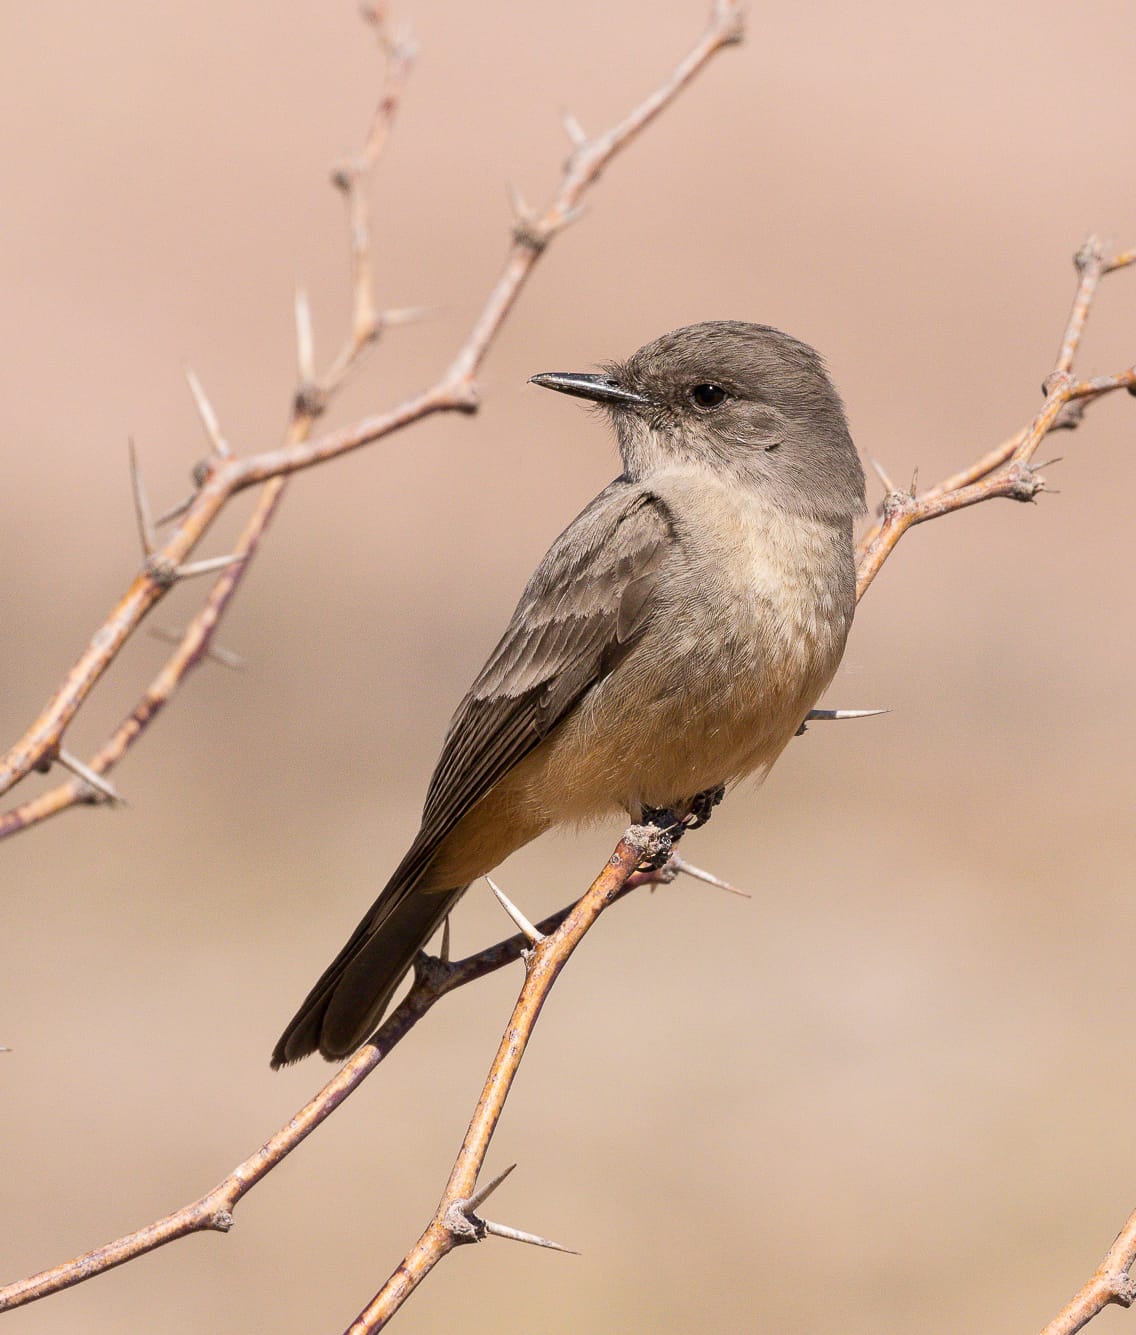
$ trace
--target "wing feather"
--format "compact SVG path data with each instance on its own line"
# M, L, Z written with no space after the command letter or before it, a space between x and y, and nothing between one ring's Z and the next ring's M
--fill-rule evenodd
M604 490L556 541L528 585L503 636L454 715L427 795L420 834L409 856L431 850L499 780L553 730L590 687L608 673L640 637L649 620L661 570L677 536L671 513L658 496L621 478Z
M408 853L340 953L316 983L276 1046L273 1065L295 1060L318 1047L328 1057L345 1056L377 1022L402 976L463 888L449 885L450 896L413 895L444 838L505 774L546 737L597 681L601 680L633 646L648 625L668 554L675 551L676 528L664 502L643 488L619 478L601 493L559 538L531 580L506 631L454 716L428 791L421 828Z

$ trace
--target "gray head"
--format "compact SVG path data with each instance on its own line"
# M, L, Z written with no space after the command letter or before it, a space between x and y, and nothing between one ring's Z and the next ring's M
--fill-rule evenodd
M707 467L767 492L780 507L795 513L833 519L848 518L864 510L864 475L848 429L842 404L818 354L807 345L769 326L733 321L710 321L675 330L644 346L625 362L606 364L603 375L551 373L534 376L533 382L602 404L614 422L626 475L636 480L675 467Z

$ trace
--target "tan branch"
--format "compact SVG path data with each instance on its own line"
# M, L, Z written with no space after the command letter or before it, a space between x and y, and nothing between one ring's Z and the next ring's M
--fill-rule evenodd
M375 307L369 248L370 229L366 185L383 149L400 104L414 52L409 39L391 40L378 13L368 8L363 15L374 26L388 62L384 88L362 151L334 178L348 196L352 266L352 321L343 345L323 379L316 381L310 319L305 323L297 300L297 338L300 375L287 434L288 444L306 441L316 420L341 382L381 331L384 321L373 314ZM115 766L168 702L188 672L210 653L212 638L221 617L236 592L281 501L287 479L280 477L268 479L231 558L220 562L223 571L201 609L180 638L180 643L135 707L85 767L88 772L0 815L0 838L17 833L79 803L101 801L99 777ZM169 548L156 552L152 525L132 441L130 452L134 504L145 560L145 570L157 585L158 597L174 582L163 580L163 570L184 576L195 569L178 564ZM193 371L186 376L211 448L210 459L222 461L233 458L215 411ZM45 754L64 763L60 736ZM192 499L171 517L182 518L192 509Z
M1055 429L1076 427L1087 404L1115 390L1136 388L1136 365L1114 374L1087 380L1075 380L1072 374L1073 361L1102 276L1136 263L1136 251L1121 252L1105 260L1099 240L1091 237L1073 258L1080 277L1056 362L1045 382L1045 401L1032 422L969 466L922 492L887 490L878 519L861 540L858 551L857 598L861 598L904 533L913 526L998 496L1028 502L1045 488L1044 478L1030 465L1044 437Z
M234 549L234 555L245 558L228 566L214 584L205 603L180 638L176 649L150 684L144 695L87 764L89 769L100 776L113 768L158 714L164 709L189 671L210 653L216 627L239 585L283 494L285 483L282 478L268 482ZM0 839L37 824L77 804L100 801L91 782L79 779L65 782L0 815Z
M0 1290L0 1312L78 1283L192 1232L228 1229L236 1203L340 1104L440 997L518 958L530 945L529 934L519 934L458 964L421 957L411 991L381 1029L295 1117L205 1196L160 1220L103 1247ZM507 1052L518 1016L515 1012L443 1198L442 1231L437 1214L404 1263L360 1318L357 1330L377 1329L437 1260L459 1242L475 1240L491 1232L516 1237L517 1231L489 1225L461 1204L474 1198L473 1185L522 1052ZM1016 438L1022 461L985 480L940 484L915 497L893 499L875 533L868 535L860 565L861 577L874 575L907 526L991 497L1035 491L1038 480L1027 461L1060 412L1060 402L1093 397L1134 383L1132 370L1080 383L1072 380L1052 390L1038 418ZM1136 1256L1136 1218L1135 1214L1095 1275L1044 1331L1044 1335L1063 1335L1076 1330L1109 1303L1126 1304L1132 1290L1127 1271ZM609 865L585 897L591 907L584 914L585 931L599 909L638 884L669 880L678 869L716 884L715 879L676 858L659 872L632 875L615 887ZM525 1042L544 998L568 952L551 956L549 967L538 974L539 994L527 988L518 1004ZM575 907L537 923L538 949L560 951L559 931ZM880 550L890 510L906 522ZM1102 266L1105 273L1136 262L1136 252L1127 252ZM251 536L252 522L237 551ZM620 875L626 869L617 850ZM88 787L83 800L94 800Z
M547 210L518 231L503 270L452 365L433 388L386 413L309 443L306 435L326 396L304 389L312 339L304 302L297 301L301 383L285 447L240 462L219 447L220 430L203 394L194 393L214 450L199 468L197 493L173 514L178 523L164 545L149 555L147 563L33 726L0 765L0 792L52 756L70 719L140 619L168 588L157 572L178 570L231 494L262 481L268 484L228 566L162 674L89 767L94 774L111 767L165 704L187 669L207 652L215 625L254 553L290 473L348 451L439 410L473 410L477 401L474 377L492 341L547 242L574 218L579 200L605 165L671 101L718 50L741 39L741 6L734 0L717 0L709 27L669 78L617 127L578 147ZM529 942L521 935L457 964L420 958L412 991L372 1039L317 1096L259 1150L201 1199L112 1243L0 1290L0 1312L68 1287L192 1232L230 1228L234 1204L333 1111L440 996L517 958ZM24 828L76 802L93 800L91 784L66 784L0 819L0 835ZM370 269L360 258L363 232L353 225L354 317L347 347L361 351L372 336L357 285ZM395 107L389 87L352 178L348 211L357 223L359 203L354 190L360 163L372 166ZM606 888L595 912L635 885L672 879L679 868L677 864L639 876L621 864L617 885L610 866L600 878ZM351 365L341 353L317 389L333 389ZM540 923L540 931L554 933L571 909ZM682 869L716 884L718 879L682 863Z
M438 1261L459 1244L480 1241L491 1234L543 1241L487 1222L475 1213L475 1204L497 1181L477 1195L474 1190L490 1141L543 1002L578 938L574 933L577 921L582 935L603 906L608 867L553 936L543 935L544 926L534 929L494 886L494 890L529 942L525 983L511 1016L442 1198L429 1224L366 1309L349 1328L350 1335L365 1335L381 1329ZM957 478L921 493L902 494L889 489L881 518L860 546L857 597L865 591L906 528L997 496L1032 500L1044 482L1029 465L1039 444L1072 404L1136 384L1136 368L1094 380L1074 381L1071 365L1101 276L1136 260L1136 252L1104 261L1098 244L1091 242L1077 257L1080 280L1054 372L1047 381L1046 400L1039 415L1014 440L1005 454L989 455ZM1117 1277L1112 1253L1090 1287L1103 1303L1129 1301L1136 1288L1127 1277ZM1134 1215L1132 1249L1136 1255L1136 1219Z
M575 148L549 206L535 215L518 200L513 241L505 265L454 360L433 387L389 410L312 440L312 426L332 394L385 324L405 317L405 313L380 314L374 302L364 178L374 165L393 121L413 51L379 33L388 59L387 83L363 150L338 169L334 179L346 196L351 240L352 302L348 336L322 378L316 375L310 313L302 294L296 299L299 381L290 428L283 446L240 460L228 451L211 407L195 380L190 382L212 446L199 472L198 487L163 544L155 544L140 479L135 482L136 509L146 551L142 569L32 728L0 763L0 791L59 757L65 728L124 642L175 579L203 566L186 560L231 496L249 486L266 484L252 518L203 607L145 697L88 766L66 756L78 778L0 818L0 836L25 828L78 801L107 801L115 791L101 779L170 698L186 671L208 651L217 621L235 592L293 473L356 449L436 412L477 409L477 371L547 243L578 214L580 201L605 165L667 105L719 49L741 39L740 5L718 0L707 30L667 80L616 127L590 140L570 121ZM330 1115L442 996L524 955L525 980L435 1214L417 1242L352 1327L359 1332L377 1331L439 1260L456 1246L493 1234L546 1244L543 1240L479 1217L480 1204L499 1181L476 1187L494 1131L543 1004L568 958L604 909L636 884L669 879L680 860L657 872L635 872L657 835L633 827L579 903L533 927L513 908L525 931L462 962L419 957L412 989L375 1035L295 1117L202 1198L126 1237L0 1290L0 1311L15 1307L82 1281L192 1232L229 1229L239 1200ZM1136 263L1136 250L1105 257L1100 243L1091 239L1077 256L1078 286L1041 409L1031 423L964 469L923 492L888 490L879 520L863 538L857 562L860 597L909 527L994 497L1032 500L1045 485L1032 462L1041 441L1053 430L1076 425L1083 407L1103 395L1136 386L1136 368L1089 380L1075 380L1072 367L1102 277ZM1131 1304L1136 1288L1128 1272L1136 1256L1135 1214L1096 1273L1043 1334L1076 1332L1108 1303Z
M1079 279L1054 368L1044 382L1045 402L1033 421L972 464L922 492L902 493L888 487L880 517L861 541L858 554L857 599L863 595L905 531L917 524L997 496L1030 501L1044 488L1044 480L1030 463L1044 438L1055 429L1078 426L1085 406L1099 397L1123 388L1136 393L1136 365L1113 375L1078 381L1073 377L1074 360L1102 277L1136 263L1136 248L1105 258L1100 240L1091 236L1073 258ZM1136 1215L1132 1214L1095 1273L1043 1330L1040 1335L1074 1335L1111 1303L1129 1307L1136 1301L1136 1282L1130 1272L1136 1260Z
M1136 1261L1136 1211L1129 1218L1100 1265L1089 1280L1043 1329L1040 1335L1073 1335L1112 1303L1129 1308L1136 1299L1136 1281L1129 1272Z
M419 956L411 989L377 1031L320 1091L254 1153L200 1198L131 1233L42 1272L0 1288L0 1313L76 1285L194 1232L229 1230L237 1203L313 1131L347 1098L442 997L520 959L531 943L519 933L453 964L447 958ZM637 873L622 853L635 839L622 841L599 879L606 887L603 907L642 885L670 882L680 869L702 880L708 874L675 858L661 870ZM538 930L550 939L580 907L572 904L536 924Z
M475 376L498 331L548 242L578 215L580 200L605 166L667 106L719 50L742 39L741 0L716 0L709 26L671 75L619 124L576 150L566 165L561 183L544 213L517 226L505 266L450 367L431 388L392 409L310 441L295 425L316 415L321 407L318 394L310 404L302 394L298 399L297 421L284 446L242 459L219 455L215 450L198 468L199 488L164 544L146 563L33 724L0 761L0 794L53 759L67 726L131 634L169 587L168 572L177 572L232 496L248 487L307 468L352 451L439 411L473 412L479 404Z
M546 998L571 954L598 917L621 893L642 859L656 852L662 837L657 829L632 826L592 885L553 932L546 932L525 951L526 976L437 1209L421 1236L349 1329L350 1335L367 1335L382 1328L437 1263L457 1245L483 1240L488 1233L514 1237L517 1231L491 1227L474 1212L480 1200L475 1187L512 1084ZM528 1234L521 1240L536 1241Z
M383 152L401 104L405 83L417 52L409 37L394 38L387 33L379 10L369 6L363 13L376 27L387 61L383 93L378 103L366 141L358 154L335 167L331 178L347 202L352 273L352 307L348 337L323 378L318 381L306 373L302 362L299 398L314 414L323 410L335 390L357 363L360 353L379 336L384 324L395 322L389 313L381 313L376 309L371 246L371 228L367 189L369 178Z

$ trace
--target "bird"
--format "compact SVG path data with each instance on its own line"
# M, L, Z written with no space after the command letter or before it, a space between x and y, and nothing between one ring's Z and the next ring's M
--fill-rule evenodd
M855 608L854 522L864 509L864 475L837 390L816 350L770 325L718 319L675 329L594 373L538 373L531 383L588 401L605 412L615 432L623 469L553 541L525 588L508 626L453 716L427 791L420 829L381 893L301 1005L274 1048L273 1068L318 1052L331 1061L348 1057L378 1025L402 979L469 885L548 828L626 813L635 822L666 817L676 832L705 818L725 787L749 776L764 777L832 678L841 659Z

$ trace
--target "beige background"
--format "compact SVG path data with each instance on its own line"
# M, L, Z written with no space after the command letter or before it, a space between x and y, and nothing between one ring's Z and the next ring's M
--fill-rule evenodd
M274 1076L266 1063L275 1036L407 843L444 724L546 544L616 469L601 421L524 383L540 369L585 369L689 320L726 316L774 322L822 348L845 395L858 443L901 478L942 476L1027 420L1055 350L1074 282L1068 258L1089 228L1136 243L1131 136L1136 35L1127 3L754 5L749 43L720 62L599 184L584 220L550 251L485 368L483 414L437 421L298 479L223 633L248 670L203 670L117 774L130 809L75 812L5 845L0 1027L0 1267L6 1280L114 1236L198 1194L275 1128L330 1072L313 1062ZM862 608L831 703L893 708L886 719L812 729L758 793L739 791L685 851L755 891L748 904L689 882L621 905L586 943L549 1004L488 1164L520 1163L493 1212L583 1249L579 1260L493 1242L450 1259L407 1308L399 1329L422 1332L1031 1331L1091 1270L1136 1199L1132 1159L1133 702L1130 502L1136 405L1121 396L1043 453L1065 456L1038 508L995 503L909 535ZM308 284L324 353L338 340L345 301L343 223L325 168L358 138L374 96L376 64L350 3L77 4L0 7L0 250L5 648L0 663L2 740L19 735L138 565L126 472L126 436L136 437L156 505L177 500L203 444L181 373L195 367L242 452L279 439L292 380L291 285ZM702 3L402 3L424 50L376 196L382 301L436 306L434 319L391 336L336 407L340 423L427 383L459 342L504 253L508 178L541 199L564 155L560 108L599 128L652 86L703 23ZM10 1332L335 1332L367 1301L433 1208L518 979L502 975L439 1010L349 1105L242 1205L232 1235L191 1240L8 1319ZM506 867L501 880L535 917L578 892L614 841L615 828L543 840ZM139 636L68 735L87 754L132 702L164 651ZM1136 274L1107 282L1085 346L1084 370L1111 371L1135 355ZM454 924L462 951L504 933L500 912L475 889ZM178 591L154 622L183 625L200 589ZM247 497L208 540L203 555L224 552Z

